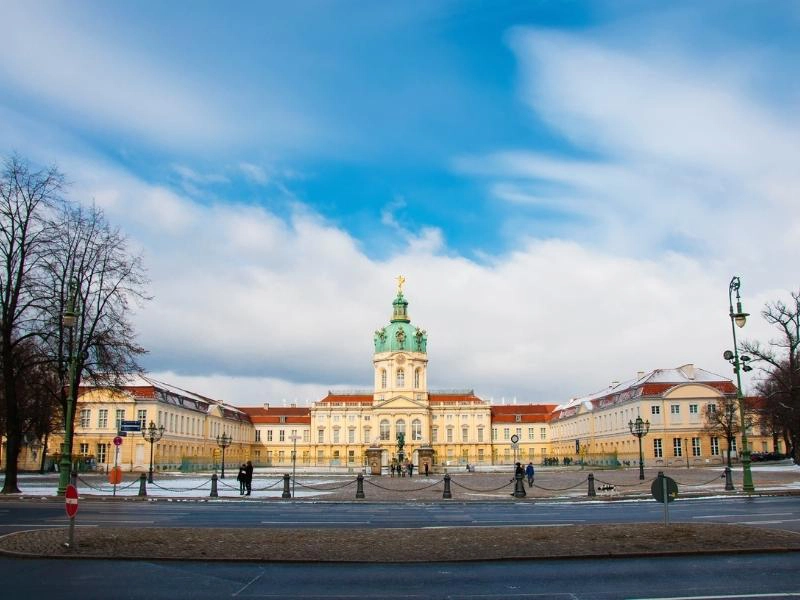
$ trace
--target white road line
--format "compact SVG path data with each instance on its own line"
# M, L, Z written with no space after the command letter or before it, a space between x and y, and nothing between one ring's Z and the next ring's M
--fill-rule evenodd
M789 593L768 593L762 594L726 595L693 596L671 597L653 597L629 599L627 600L720 600L735 599L758 598L791 598L800 597L800 592L791 592Z
M736 514L706 515L694 516L691 518L695 519L706 519L727 518L740 517L747 516L743 513ZM796 513L786 512L788 513L762 513L753 516L783 516L792 515Z
M774 520L752 521L746 521L740 522L737 524L752 525L775 524L779 524L800 521L800 519L785 519L783 520Z
M292 525L298 524L307 525L316 525L320 524L329 525L339 524L343 525L366 524L370 524L370 521L261 521L261 524L269 524Z

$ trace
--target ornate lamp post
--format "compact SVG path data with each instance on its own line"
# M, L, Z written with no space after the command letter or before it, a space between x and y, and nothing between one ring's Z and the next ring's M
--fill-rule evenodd
M739 295L740 279L737 275L731 279L729 287L729 313L731 321L734 351L726 350L722 356L731 363L737 378L737 390L736 395L739 408L741 423L741 459L743 470L743 491L750 493L755 491L753 483L751 470L750 451L748 444L744 397L742 393L741 374L742 370L746 372L752 369L747 363L751 358L747 356L739 356L736 335L736 327L743 328L748 314L743 311ZM736 296L736 310L734 313L733 297L734 291Z
M163 436L165 429L164 425L157 427L153 421L151 421L148 427L142 429L141 432L143 438L150 443L150 460L148 478L148 483L153 483L153 445L160 440Z
M219 434L216 438L216 443L221 449L222 453L221 474L221 478L224 479L225 477L225 449L231 444L232 440L232 436L228 434L224 433L220 436Z
M75 300L77 283L73 278L69 285L69 294L66 311L62 314L62 324L64 328L69 330L68 338L68 391L66 400L65 427L64 441L61 445L61 457L59 467L59 476L58 495L64 495L69 484L72 467L72 447L74 432L73 417L76 400L75 395L76 390L74 384L77 366L76 362L77 356L74 350L74 329L77 322L78 314L75 307Z
M638 438L639 446L639 479L644 481L644 463L642 445L642 439L649 431L650 425L649 420L647 421L642 420L641 416L637 416L636 421L629 421L629 427L631 434Z

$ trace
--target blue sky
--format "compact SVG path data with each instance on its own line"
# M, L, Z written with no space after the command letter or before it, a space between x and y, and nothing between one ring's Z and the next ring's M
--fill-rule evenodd
M96 201L144 254L155 300L136 314L148 370L173 383L238 403L317 400L329 387L368 387L371 383L371 332L388 319L396 274L405 274L412 317L430 332L431 387L473 388L487 398L558 403L645 370L691 363L727 376L727 283L740 274L750 312L798 287L800 115L800 2L490 2L169 2L3 2L0 9L7 33L0 62L0 155L17 151L39 164L56 163L71 180L70 196L81 202ZM770 330L753 319L745 333L767 340Z

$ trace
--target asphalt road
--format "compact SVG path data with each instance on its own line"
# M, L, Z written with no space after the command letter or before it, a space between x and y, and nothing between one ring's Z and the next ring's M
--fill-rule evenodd
M206 502L161 500L156 502L130 502L82 501L75 526L166 527L280 527L414 528L418 527L552 525L603 523L651 523L664 521L664 507L654 501L633 501L558 503L424 503L402 504L281 502ZM780 497L682 499L669 505L669 522L735 523L800 532L800 496ZM0 534L18 530L64 526L69 524L62 503L53 501L5 501L0 504Z
M721 557L701 556L659 558L407 564L402 565L205 563L199 562L92 561L0 559L0 578L5 598L116 599L141 598L162 599L278 598L287 600L398 599L502 600L538 599L604 600L621 599L715 599L760 600L800 598L800 587L796 554L762 554Z

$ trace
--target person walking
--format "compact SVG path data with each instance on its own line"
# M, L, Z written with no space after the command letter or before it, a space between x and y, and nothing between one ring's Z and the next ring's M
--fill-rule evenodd
M253 473L253 468L252 461L248 460L245 467L245 475L246 495L251 496Z
M409 462L408 465L408 472L409 478L411 478L413 474L414 466L412 462Z
M424 467L425 477L427 478L429 474L429 466L428 462L426 462L424 463Z
M246 466L243 462L239 469L237 476L237 480L239 483L240 495L244 495L246 490L246 479L247 475Z
M529 462L525 470L526 475L529 488L533 486L535 472L532 462Z

